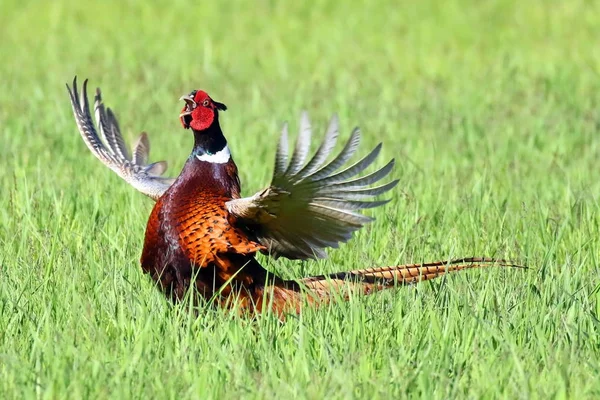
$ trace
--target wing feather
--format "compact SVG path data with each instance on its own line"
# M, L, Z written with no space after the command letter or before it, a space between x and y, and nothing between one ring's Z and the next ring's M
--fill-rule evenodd
M110 108L107 108L105 117L107 121L109 128L107 132L106 137L107 143L112 151L121 159L131 160L124 140L122 136L118 122L115 116ZM96 92L100 93L99 88Z
M320 195L328 196L333 196L338 199L351 200L358 200L368 198L382 194L386 193L398 184L399 180L395 180L388 183L373 188L359 189L351 189L341 192L337 189L327 190L320 192Z
M334 114L331 119L323 142L313 157L309 162L302 170L298 172L297 177L299 179L305 178L313 173L321 167L331 153L337 141L339 125L337 115Z
M132 157L131 161L135 164L140 164L144 165L148 163L150 147L150 145L147 134L146 132L142 132L136 141L133 146ZM161 175L162 173L157 174Z
M174 179L162 177L167 167L166 162L162 161L147 165L149 144L146 134L142 133L133 150L133 158L129 155L116 118L110 109L104 107L100 90L97 89L95 99L95 114L98 127L97 131L91 116L87 93L87 79L83 82L81 94L78 91L76 76L73 81L72 88L66 85L69 95L75 119L82 138L89 149L99 160L140 192L156 200L170 187ZM105 139L101 139L100 134Z
M365 157L346 169L335 174L319 179L319 183L322 185L335 183L339 183L356 175L360 173L371 165L378 155L381 149L382 145L381 142Z
M300 131L291 160L287 163L288 136L287 123L283 128L276 156L274 176L270 186L250 197L232 200L226 203L229 212L237 218L238 223L247 228L267 250L271 256L297 259L319 258L326 257L325 248L337 247L351 238L353 232L370 222L372 218L359 214L359 210L381 206L390 200L372 200L376 196L386 193L398 184L397 180L371 187L389 174L394 164L393 160L373 173L357 177L377 159L381 149L381 144L360 160L337 173L356 152L360 139L360 132L355 128L343 149L329 163L324 164L336 145L338 133L338 117L333 115L323 141L312 158L305 164L310 146L310 124L307 114L302 114Z
M382 179L390 173L393 168L395 161L396 160L392 159L383 168L363 177L351 180L345 182L337 183L329 185L330 188L334 188L338 190L343 189L349 190L364 187L372 184Z
M278 144L275 163L274 177L276 178L284 175L287 168L288 154L288 125L286 122L283 127L281 136Z
M330 174L338 169L344 164L353 156L357 149L360 142L360 132L358 128L355 128L352 133L350 138L343 149L337 157L324 167L318 170L309 176L313 181L329 176Z
M307 113L303 111L301 118L300 129L293 155L289 165L286 171L285 175L290 176L297 174L304 164L310 148L311 130L310 121Z

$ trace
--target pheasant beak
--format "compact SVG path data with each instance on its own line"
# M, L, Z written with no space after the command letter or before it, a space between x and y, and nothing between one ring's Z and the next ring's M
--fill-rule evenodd
M183 126L187 129L188 128L192 118L191 115L192 111L197 107L197 103L194 100L190 95L184 95L178 100L182 100L186 102L186 105L182 111L179 116Z
M196 108L197 104L194 100L190 95L183 95L185 96L181 96L179 100L182 100L186 102L186 109L180 114L180 118L186 115L188 115Z

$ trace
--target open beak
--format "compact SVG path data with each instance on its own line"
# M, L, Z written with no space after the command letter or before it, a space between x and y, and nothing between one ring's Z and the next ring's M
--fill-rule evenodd
M184 111L180 114L180 118L181 118L187 115L190 115L193 110L197 107L197 105L193 98L189 95L183 95L185 96L181 96L179 100L182 100L186 102L186 107Z
M185 95L181 97L180 96L180 100L185 100L186 104L183 109L179 116L180 120L182 124L185 129L189 129L192 119L191 112L197 107L197 103L194 100L190 95Z

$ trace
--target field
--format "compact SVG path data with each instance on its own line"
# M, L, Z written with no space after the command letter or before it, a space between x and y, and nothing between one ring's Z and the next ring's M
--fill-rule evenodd
M7 399L118 398L596 398L600 397L600 36L600 3L580 0L515 2L509 1L334 2L188 2L29 2L4 0L0 14L0 238L0 397ZM179 126L180 95L201 87L229 107L221 121L240 171L244 194L252 194L270 181L276 142L283 122L288 120L295 134L301 110L310 112L316 136L324 134L329 115L337 111L345 138L356 124L363 129L362 155L380 141L384 144L378 167L394 156L397 161L393 176L401 180L390 204L368 213L377 219L324 261L259 260L286 277L474 255L504 257L529 265L529 270L493 268L464 272L434 281L308 311L281 324L272 314L249 321L208 307L197 316L185 305L171 306L141 271L139 261L146 220L153 202L129 187L91 155L77 133L64 84L76 75L103 89L104 99L116 112L126 139L132 142L142 129L150 134L152 160L168 160L170 174L177 175L192 146L191 134Z

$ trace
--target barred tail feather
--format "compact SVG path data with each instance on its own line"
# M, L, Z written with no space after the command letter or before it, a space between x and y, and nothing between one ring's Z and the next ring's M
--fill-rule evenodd
M491 266L497 266L519 268L526 268L506 260L489 258L472 257L445 261L439 261L417 264L408 264L396 266L363 269L305 278L299 281L300 285L321 297L329 297L333 294L342 292L346 290L367 294L383 289L404 285L408 285L423 281L431 280L450 272L454 272L466 269L479 268Z

